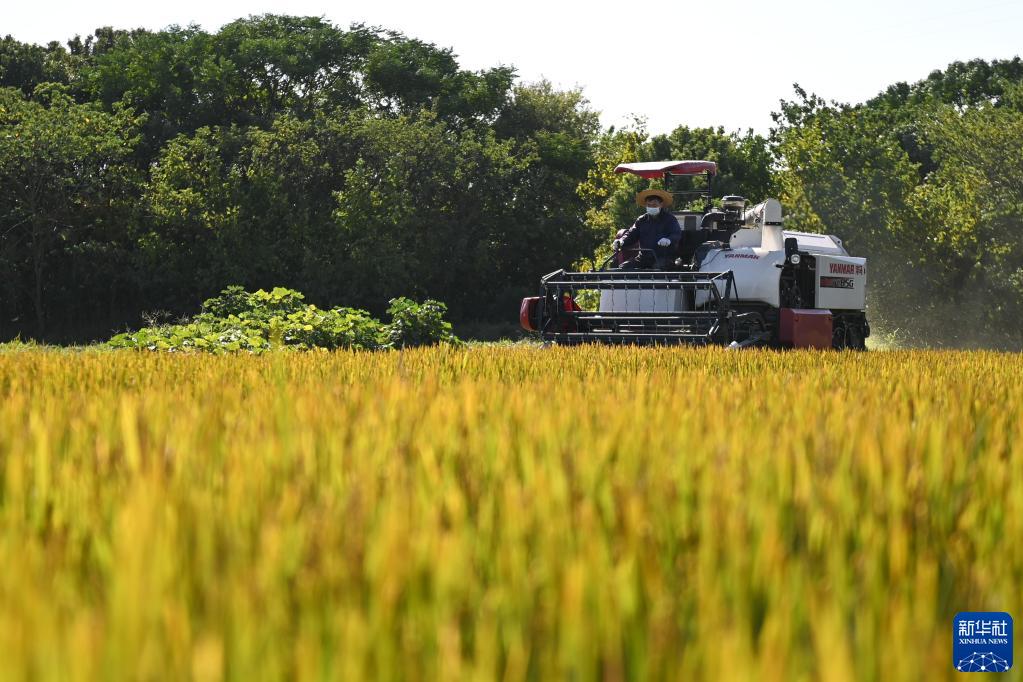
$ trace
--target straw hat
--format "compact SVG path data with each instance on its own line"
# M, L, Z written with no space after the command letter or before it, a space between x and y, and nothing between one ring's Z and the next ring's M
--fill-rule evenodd
M660 198L664 208L670 208L673 204L673 197L669 192L658 189L648 189L637 193L636 198L637 205L644 206L647 198L654 196Z

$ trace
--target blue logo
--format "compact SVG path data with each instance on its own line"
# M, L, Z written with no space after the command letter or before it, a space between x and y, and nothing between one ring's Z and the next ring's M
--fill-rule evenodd
M1013 621L1011 616L1004 612L959 612L953 619L953 664L959 672L1005 672L1011 669L1013 661Z

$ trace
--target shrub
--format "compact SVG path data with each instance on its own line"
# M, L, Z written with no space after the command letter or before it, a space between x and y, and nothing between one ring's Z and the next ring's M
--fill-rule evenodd
M447 307L442 303L430 300L420 304L405 298L393 299L389 312L393 318L391 325L385 325L363 310L341 307L324 310L303 302L304 297L299 291L278 287L270 291L260 290L250 293L237 285L223 289L220 295L204 302L202 312L187 323L174 325L156 325L114 336L108 343L111 347L156 351L200 351L218 353L244 351L259 353L274 349L306 350L316 348L332 350L342 348L362 350L416 346L438 343L456 343L450 324L442 319Z
M458 341L452 332L450 323L443 319L447 309L444 303L430 299L420 304L404 297L389 300L388 313L393 320L386 328L387 346L392 348L431 345L441 343L454 343Z

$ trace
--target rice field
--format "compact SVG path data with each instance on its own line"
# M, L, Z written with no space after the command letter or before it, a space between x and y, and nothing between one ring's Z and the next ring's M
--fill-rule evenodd
M377 353L316 353L226 357L28 350L0 353L0 680L952 680L951 621L957 610L999 610L1023 617L1023 355L978 352L887 351L866 353L481 347Z

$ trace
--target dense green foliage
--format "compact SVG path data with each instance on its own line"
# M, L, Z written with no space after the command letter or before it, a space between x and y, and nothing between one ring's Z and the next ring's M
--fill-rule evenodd
M392 318L391 324L383 324L363 310L337 307L326 311L303 302L304 296L300 292L280 287L267 291L246 292L241 286L229 286L218 296L204 302L202 312L190 320L177 324L159 324L114 336L108 343L111 347L167 352L198 351L217 353L240 351L259 353L269 350L293 349L298 350L325 349L381 350L458 342L444 316L447 307L442 303L428 299L422 305L404 297L391 300L388 312Z
M744 134L726 133L723 129L679 127L667 135L648 136L641 124L631 129L606 131L597 141L594 148L594 163L585 182L577 190L588 206L587 222L607 238L597 254L597 261L609 254L609 242L616 231L631 224L636 218L635 192L649 185L647 181L628 174L614 174L614 168L618 163L672 159L705 159L717 162L719 167L712 191L716 201L726 194L739 194L758 201L772 194L772 159L766 138L748 131ZM673 189L685 190L704 186L703 177L693 178L677 178ZM704 209L703 201L695 201L691 208Z
M392 300L388 312L393 321L383 328L383 348L405 348L444 343L458 343L457 338L453 335L450 324L444 320L446 309L445 304L431 299L419 304L405 297Z
M541 274L592 251L600 237L583 222L584 204L574 191L589 169L599 121L578 92L555 91L548 83L517 84L513 68L503 66L476 72L461 69L453 52L397 33L356 25L345 31L321 19L265 15L236 21L211 34L194 26L154 32L100 29L92 36L42 48L8 38L0 43L0 264L0 339L21 335L54 340L95 338L138 321L144 311L193 312L193 303L235 281L250 289L285 284L325 303L343 302L382 314L395 296L444 299L458 319L503 319Z
M682 126L666 135L649 136L641 125L604 131L580 92L518 82L512 67L464 71L452 51L386 30L354 25L345 31L319 18L264 15L234 21L213 34L194 26L159 31L99 29L93 35L47 46L26 45L9 36L0 42L0 304L0 336L60 340L106 338L112 329L138 325L144 313L191 314L196 302L234 282L252 290L282 285L300 290L322 305L350 304L380 316L395 296L445 300L455 321L513 320L519 297L533 291L539 275L573 263L585 267L605 255L612 234L635 219L634 191L647 182L612 173L619 162L683 158L717 160L716 196L736 192L756 202L771 194L783 200L790 229L832 232L871 262L869 313L877 328L914 343L1023 346L1023 162L1023 61L957 62L915 84L897 83L862 105L829 103L797 87L793 101L782 101L770 136Z
M774 175L788 216L787 228L840 234L852 252L871 258L869 310L874 321L904 342L1023 348L1023 65L1018 58L1011 61L957 63L913 85L897 84L872 101L854 106L826 102L797 88L795 101L783 102L771 143L781 169Z
M607 131L594 146L594 165L579 192L588 205L588 222L608 238L636 215L633 194L645 181L612 173L617 162L701 157L719 162L715 194L738 193L754 201L773 195L783 201L787 229L838 234L852 253L870 259L868 314L876 330L891 340L914 345L986 346L1018 349L1023 347L1023 62L1018 58L1008 61L955 63L915 84L896 83L874 99L858 105L828 103L796 86L794 101L782 101L770 137L681 126L670 134L651 138L641 128ZM608 253L606 244L597 254L598 260Z

